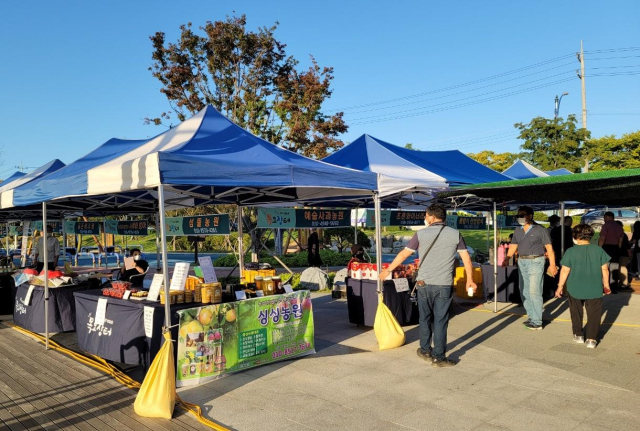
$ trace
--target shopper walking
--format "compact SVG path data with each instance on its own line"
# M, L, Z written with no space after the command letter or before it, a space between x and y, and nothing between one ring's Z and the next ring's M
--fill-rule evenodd
M586 331L586 343L588 348L596 348L602 313L602 296L611 293L609 285L609 269L608 264L610 257L603 249L590 243L594 233L593 228L585 224L578 224L573 231L573 237L576 242L574 247L567 250L561 262L562 266L559 283L555 295L558 299L562 296L565 285L568 291L574 342L585 343L584 336ZM587 312L587 327L583 330L583 317L584 307Z
M446 226L446 210L442 205L432 204L427 208L425 220L427 227L417 232L412 238L404 250L400 252L389 266L380 273L380 277L383 281L397 266L401 264L417 250L419 254L420 262L416 284L419 314L420 347L416 350L419 357L431 361L433 367L448 367L457 364L446 357L447 332L449 317L449 310L453 297L453 286L456 252L462 259L466 274L466 286L475 292L477 288L472 276L473 269L471 259L464 240L458 231Z
M523 206L518 209L518 222L521 226L516 228L507 256L503 262L504 267L511 257L517 252L519 256L518 262L520 291L528 318L524 323L526 328L532 330L542 330L542 324L543 296L542 298L545 264L545 250L549 260L549 266L547 273L551 276L555 277L557 270L555 255L547 229L535 223L533 209L527 206Z
M633 233L630 242L630 246L632 249L632 263L631 270L635 275L640 273L640 266L639 262L640 250L640 221L636 221L632 227Z
M52 232L49 231L45 242L44 231L40 231L40 236L37 241L35 249L34 261L36 264L36 270L39 274L44 268L45 263L44 260L44 248L46 245L47 251L47 266L49 271L54 271L57 267L60 254L60 244L57 238L54 237Z
M619 264L619 268L615 276L616 286L618 290L631 290L630 285L629 270L629 266L631 262L632 252L629 239L626 233L623 233L620 249ZM620 220L616 220L616 223L623 228L623 224Z

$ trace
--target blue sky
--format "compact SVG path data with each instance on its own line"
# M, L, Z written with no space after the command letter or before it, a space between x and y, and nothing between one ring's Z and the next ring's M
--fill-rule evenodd
M248 28L280 23L276 36L287 45L287 52L308 65L308 54L313 54L321 66L334 66L333 97L325 104L326 110L344 109L350 129L342 138L349 142L364 133L401 145L411 141L418 149L441 149L517 151L520 144L513 124L541 116L553 117L554 95L570 92L562 101L560 116L581 113L580 82L573 71L579 67L575 54L582 38L586 46L588 125L594 137L640 130L640 76L626 73L640 71L640 49L623 51L619 49L640 46L640 3L633 1L549 1L524 2L344 1L311 2L291 1L215 1L3 2L0 6L0 38L2 57L0 64L0 144L3 148L0 178L8 176L19 163L35 168L57 157L68 164L110 138L146 138L161 132L161 128L143 125L143 117L157 115L169 107L150 71L152 49L148 36L157 31L166 31L168 41L176 40L181 24L191 21L197 26L235 12L248 15ZM621 73L625 75L589 77L591 74ZM483 79L511 72L498 78ZM468 104L490 98L495 100Z

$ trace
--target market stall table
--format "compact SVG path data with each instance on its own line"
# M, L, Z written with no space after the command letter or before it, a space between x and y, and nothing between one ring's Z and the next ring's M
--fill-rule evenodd
M377 281L373 280L363 280L347 277L345 280L347 287L347 299L349 318L350 323L367 326L373 326L378 304ZM416 304L411 301L410 296L410 291L397 292L393 280L385 280L383 284L383 300L396 319L401 325L414 324L418 323L419 312Z
M74 285L55 287L49 287L48 315L49 325L49 332L59 332L74 331L76 327L76 309L73 294L77 292L97 287L95 281L88 280ZM13 319L15 324L25 329L38 333L44 333L45 329L44 306L45 308L44 286L35 286L27 304L26 299L30 286L27 282L13 288L15 298L14 302Z
M162 327L164 323L164 306L159 302L127 300L103 296L101 289L75 293L76 317L76 329L79 347L83 350L108 360L133 365L149 365L162 345ZM99 298L106 298L107 304L104 325L99 325L94 322ZM171 305L172 326L178 323L176 312L183 309L201 306L200 302ZM145 306L151 320L151 334L145 334ZM176 326L172 330L172 339L177 339L178 330Z
M518 304L522 303L519 286L519 274L517 266L508 266L506 267L498 266L497 271L498 288L497 301ZM488 301L493 301L494 295L494 269L493 265L482 265L483 285L485 289L486 297ZM545 274L543 288L543 299L548 300L554 296L557 285L556 279Z

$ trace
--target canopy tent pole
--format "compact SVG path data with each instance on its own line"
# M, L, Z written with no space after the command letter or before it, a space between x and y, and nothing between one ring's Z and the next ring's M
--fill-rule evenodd
M12 257L10 256L9 245L9 224L7 221L6 227L7 231L6 232L6 249L7 265L8 267L12 267Z
M237 209L238 239L238 250L239 256L238 260L239 270L240 279L242 279L244 275L244 258L243 235L243 206L238 205Z
M487 254L489 254L490 248L490 225L491 224L487 223L487 229L486 244L486 248Z
M103 218L103 224L104 244L105 264L105 269L109 270L108 269L108 257L107 250L108 252L107 241L107 237L106 222L106 218Z
M498 257L497 246L497 204L494 199L493 206L493 214L494 236L494 249L493 247L494 253L493 265L494 267L494 313L497 313L497 299L498 287L497 274L498 268L497 261Z
M155 219L156 243L156 268L157 272L160 272L161 268L161 251L160 236L159 231L160 233L159 220L158 209L156 205L155 212L155 216L154 214Z
M354 239L353 244L358 244L358 236L357 238L358 232L358 221L359 207L356 207L355 212L354 232Z
M167 249L165 227L165 208L164 189L161 184L158 188L159 223L161 239L162 266L164 291L165 305L165 330L169 332L171 324L170 298L169 291L169 275L167 255Z
M377 191L374 195L375 229L375 233L376 241L375 239L378 274L382 271L382 254L381 229L381 216L380 199ZM380 294L382 292L383 284L382 280L377 276L377 290Z
M46 201L42 203L43 214L42 218L43 226L43 250L44 272L44 301L45 299L44 308L45 330L45 350L49 350L49 324L48 320L49 310L49 306L48 267L48 257L47 236L48 232L47 225L47 208Z
M66 257L66 249L68 245L66 230L65 223L65 218L63 217L61 221L62 225L63 245L64 252L63 250L63 252Z
M564 257L565 245L565 213L565 202L561 200L560 204L561 218L561 243L560 258Z

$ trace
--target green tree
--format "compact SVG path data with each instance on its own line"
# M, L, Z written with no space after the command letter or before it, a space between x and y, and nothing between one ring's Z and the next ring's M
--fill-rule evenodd
M625 134L618 138L613 135L603 137L587 141L585 148L585 154L589 164L590 170L608 170L621 169L640 168L640 131Z
M484 165L498 172L502 172L511 166L520 156L519 154L507 152L502 153L498 153L489 150L485 150L478 153L472 153L466 154L471 158Z
M175 114L180 121L211 104L236 124L275 144L310 157L321 158L345 144L337 137L348 130L341 112L330 115L322 114L321 105L333 94L330 86L333 76L333 68L319 66L312 56L310 68L298 71L299 61L285 53L286 45L277 40L274 34L278 24L251 31L246 30L246 15L228 17L224 20L209 22L195 31L191 23L180 26L181 33L176 43L167 42L164 32L158 32L150 37L153 45L153 65L149 69L162 85L160 90L168 99L172 111L164 112L158 117L145 119L148 124L164 124Z
M518 138L525 141L520 147L524 150L522 158L543 170L552 170L564 167L573 172L579 172L584 163L583 154L584 144L590 137L590 131L578 127L575 115L569 115L566 121L562 118L552 119L537 117L527 124L518 123L514 126L521 131Z
M415 148L414 147L412 143L406 143L404 147L406 149L417 151L421 151L419 149Z

